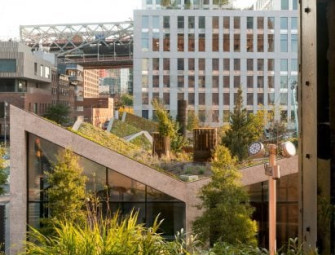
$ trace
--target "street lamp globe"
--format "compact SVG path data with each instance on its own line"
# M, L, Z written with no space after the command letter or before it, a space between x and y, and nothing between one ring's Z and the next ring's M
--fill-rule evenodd
M261 157L263 156L265 152L264 145L262 143L258 142L255 142L251 144L248 148L248 152L251 157Z
M296 148L292 142L288 141L285 142L281 144L282 153L283 157L284 157L288 158L296 155Z

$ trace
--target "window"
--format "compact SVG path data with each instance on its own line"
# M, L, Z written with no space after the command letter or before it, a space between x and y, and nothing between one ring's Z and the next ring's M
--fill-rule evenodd
M163 16L163 28L170 28L170 17L168 16Z
M148 79L148 75L142 75L142 80L141 85L142 83L142 88L148 88L148 82L149 84Z
M281 113L281 121L286 122L287 122L287 111L286 110L282 110Z
M234 52L240 52L240 34L234 34Z
M274 43L274 34L268 34L268 52L273 52L274 50L274 46L275 48Z
M153 51L159 51L159 44L160 46L159 40L160 36L159 33L155 32L154 31L152 39L152 43Z
M0 72L16 72L16 60L14 59L0 59ZM37 73L37 63L35 63L36 65L36 75Z
M280 105L287 105L288 103L288 94L286 93L281 93L280 96Z
M195 17L193 16L189 16L188 19L188 28L190 29L194 29L195 27Z
M180 58L178 58L177 61L177 70L184 70L184 59Z
M36 61L34 64L34 74L37 75L38 70ZM4 68L3 66L1 69L1 58L0 61L0 72L2 68ZM15 68L15 73L16 71L16 66Z
M153 58L152 61L152 69L156 71L160 70L159 69L159 58Z
M154 88L159 88L159 76L157 75L153 75L152 78L152 83Z
M296 34L291 34L291 51L293 52L297 52L298 50L298 39Z
M224 29L230 29L230 17L223 17L223 25Z
M291 59L291 71L298 71L298 64L297 59Z
M217 76L212 76L212 88L219 88L219 77Z
M240 59L234 59L234 71L240 71Z
M264 35L262 34L258 34L257 37L257 51L260 52L264 52Z
M268 29L274 29L275 23L275 18L273 17L268 17L267 21L268 20L267 24L268 22Z
M194 105L194 101L195 95L194 93L188 93L188 104L190 105Z
M217 110L213 110L212 113L212 122L217 122L215 123L219 122L219 111Z
M194 34L188 34L188 51L193 52L194 52L195 48L195 38Z
M152 3L152 0L146 0L146 4L149 5L153 4Z
M289 1L287 0L281 0L281 10L288 10L289 8Z
M268 71L274 71L274 59L268 59Z
M184 93L178 93L178 100L184 100Z
M195 77L193 76L188 76L188 88L194 88L195 86Z
M223 110L223 121L225 122L229 122L230 120L230 111L228 110Z
M142 73L146 73L147 75L149 68L149 60L147 58L143 58L142 61Z
M169 71L170 69L170 59L166 58L164 58L163 61L163 70L165 70Z
M253 93L247 93L247 105L253 105Z
M147 105L149 104L149 94L147 93L142 93L142 104Z
M230 76L223 76L223 87L226 88L230 88Z
M177 25L178 29L183 29L184 27L184 16L178 16L177 19Z
M188 58L188 70L190 70L194 71L195 69L195 59L194 58L190 58L189 60Z
M289 88L288 87L288 77L286 74L285 76L281 75L280 78L280 88L285 89Z
M198 61L198 65L199 71L205 71L205 59L204 58L200 58Z
M150 118L149 117L149 111L147 110L142 110L142 117L146 119Z
M163 37L163 51L170 51L170 34L164 34Z
M183 52L184 50L184 34L178 34L177 37L178 38L177 41L177 47L179 52Z
M44 71L44 66L42 65L40 65L40 76L43 77Z
M224 34L223 37L223 51L228 52L230 51L230 35L228 34Z
M199 23L198 26L199 24L199 29L205 29L205 16L199 16Z
M178 86L179 88L183 88L184 86L184 76L183 75L179 75L178 78Z
M287 72L288 70L288 60L286 59L281 59L280 61L281 65L279 66L281 66L280 71L283 71Z
M247 29L253 29L253 17L247 17Z
M219 29L219 17L218 16L214 16L212 19L212 28L215 29Z
M253 52L253 34L247 34L247 42L246 44L247 52Z
M274 76L268 76L268 88L269 88L273 89L274 87Z
M219 69L219 59L215 58L216 59L212 59L212 70L214 71L218 71Z
M292 17L291 20L291 29L293 29L293 30L298 28L298 18L296 17Z
M170 76L168 75L164 75L163 78L163 87L168 88L170 87Z
M286 34L281 34L280 37L280 51L283 52L287 52L288 50L288 35Z
M280 29L287 30L288 28L288 18L286 17L281 17L280 20Z
M264 87L264 77L262 76L257 76L257 88L259 88L263 89Z
M198 39L199 47L199 51L205 51L205 35L206 34L202 33L200 34L199 35L199 41Z
M275 93L268 93L268 105L274 105L275 99Z
M213 34L212 37L212 51L215 52L219 51L219 35L217 34Z
M226 71L230 71L230 59L223 59L223 70Z
M141 41L142 51L148 51L149 49L149 34L147 32L143 32L142 34Z
M230 94L228 93L224 93L223 96L223 101L224 105L228 105L229 107L230 103Z
M240 17L234 17L234 29L240 29Z
M212 93L212 105L218 105L219 103L219 94L217 93Z
M253 59L247 59L247 71L253 71Z
M257 70L260 71L264 71L264 59L257 59Z
M168 93L163 93L163 102L165 105L169 105L170 103L170 94Z
M159 16L153 16L153 29L159 29L160 25L159 18Z
M292 0L292 8L293 10L297 10L297 0Z
M241 81L240 76L234 76L234 88L240 88L241 86Z
M260 29L264 29L264 17L257 17L257 28Z
M199 100L199 105L205 105L205 93L200 93L198 94Z
M144 28L145 29L149 28L149 17L147 16L142 16L142 30Z
M206 86L205 76L201 75L199 75L198 78L198 87L201 88L205 88Z
M257 105L264 105L264 94L262 93L257 93Z
M247 88L253 88L253 76L247 76Z

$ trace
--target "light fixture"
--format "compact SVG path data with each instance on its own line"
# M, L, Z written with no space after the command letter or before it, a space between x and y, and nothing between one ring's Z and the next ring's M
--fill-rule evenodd
M296 155L296 149L293 143L289 141L287 141L281 144L282 153L282 156L288 158Z
M248 149L248 152L251 157L260 157L264 156L265 151L264 146L262 143L258 142L255 142L251 144Z

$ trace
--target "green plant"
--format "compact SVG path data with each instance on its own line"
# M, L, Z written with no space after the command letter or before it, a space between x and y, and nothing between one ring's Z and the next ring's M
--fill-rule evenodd
M46 179L49 187L46 191L48 199L48 207L51 212L51 218L46 220L45 222L51 224L56 220L78 221L82 222L84 218L83 208L85 204L85 190L86 176L81 175L82 169L79 165L77 156L69 149L66 149L57 156L57 161L53 166L51 171L46 173Z
M4 160L5 152L6 152L5 148L1 146L0 149L0 195L3 195L5 193L4 186L5 185L7 181L8 175L5 169L5 158Z
M63 125L68 123L69 122L69 118L70 110L69 106L62 104L54 104L56 105L51 105L51 106L47 108L46 112L43 116L46 118L56 122L57 123Z
M195 128L198 128L199 126L199 119L197 115L196 115L194 111L188 111L187 122L187 130L191 131Z
M193 229L202 241L209 241L211 245L219 241L235 245L242 243L254 246L257 244L256 236L257 230L257 226L255 221L251 220L251 215L253 210L249 204L249 198L246 191L240 182L241 175L236 166L236 159L231 157L229 150L225 147L220 145L216 149L214 155L214 159L212 163L212 180L200 190L200 198L202 203L199 207L204 209L203 215L196 219L193 225Z

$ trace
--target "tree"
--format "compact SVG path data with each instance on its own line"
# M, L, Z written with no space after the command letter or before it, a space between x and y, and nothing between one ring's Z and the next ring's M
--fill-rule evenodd
M199 119L197 115L196 115L194 111L189 111L187 119L187 130L192 131L194 128L198 128L199 126Z
M164 136L169 137L172 139L177 135L177 132L176 125L162 104L157 100L153 100L152 104L155 110L155 113L158 120L158 128L160 135Z
M120 99L121 106L133 106L133 96L129 94L123 94Z
M227 147L219 145L214 154L214 159L212 163L212 178L211 182L204 186L200 192L200 198L202 202L201 208L205 209L203 215L196 219L193 225L193 229L202 241L210 241L211 245L219 241L229 243L234 245L242 243L252 245L257 245L256 235L257 229L256 222L250 219L253 210L249 203L249 198L247 193L240 182L241 175L236 166L237 159L232 157Z
M69 122L69 118L70 110L69 106L62 104L54 104L56 105L52 105L47 109L45 115L44 113L44 117L53 121L54 121L59 124L63 125Z
M0 195L3 195L5 193L4 186L6 184L8 175L6 172L4 162L5 164L5 158L4 160L5 152L6 152L4 147L1 146L0 149Z
M82 170L78 163L78 158L70 149L66 149L57 156L57 162L52 166L52 171L46 174L47 181L50 186L46 192L49 201L48 206L51 212L51 222L57 220L80 221L84 219L84 214L83 210L85 203L85 189L86 177L82 175L81 176Z
M237 99L235 105L234 111L231 116L230 121L230 129L226 131L225 135L222 139L222 144L229 148L233 156L237 156L239 161L242 161L248 157L248 146L253 142L258 140L263 135L264 125L264 121L261 119L265 116L260 114L259 115L249 114L248 116L247 110L243 106L242 90L240 89L238 90Z

